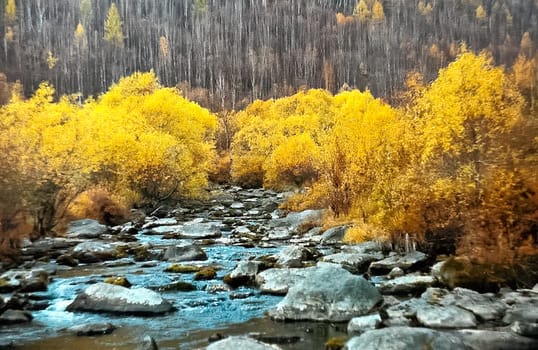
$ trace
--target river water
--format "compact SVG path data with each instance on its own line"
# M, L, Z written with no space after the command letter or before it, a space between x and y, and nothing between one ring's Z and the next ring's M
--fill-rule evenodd
M137 262L129 258L98 264L80 265L74 268L63 269L60 265L46 292L34 293L32 297L47 300L49 307L40 311L32 311L33 321L25 326L0 326L0 337L4 342L12 341L16 349L26 350L35 349L79 350L94 349L137 349L146 334L156 339L160 349L193 349L207 346L209 337L216 334L229 335L256 333L268 342L277 343L285 349L324 349L323 343L330 337L345 334L345 325L305 322L283 323L275 322L264 316L265 312L277 304L283 297L258 293L256 288L244 287L228 291L212 291L211 285L222 285L222 277L234 268L237 262L277 253L283 246L268 244L256 247L218 244L203 247L208 257L208 261L200 262L200 266L215 266L218 270L216 279L209 281L194 281L194 274L177 274L163 272L170 263L161 261ZM157 289L178 281L190 282L196 286L195 291L161 291L161 295L172 302L177 310L161 316L146 317L82 312L68 312L64 309L87 287L110 276L124 276L133 286ZM118 328L112 334L92 337L78 337L67 331L69 327L83 324L109 322ZM163 248L176 244L184 244L185 240L163 240L162 236L137 234L138 242L151 244L155 248Z

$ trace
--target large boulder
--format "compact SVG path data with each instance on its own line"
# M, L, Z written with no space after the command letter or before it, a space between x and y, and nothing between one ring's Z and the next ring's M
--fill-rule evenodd
M9 309L5 311L0 315L0 325L12 325L17 324L26 323L30 322L33 318L30 312L21 310L15 310Z
M66 233L68 238L89 238L87 239L97 238L104 234L108 232L107 226L100 224L98 221L90 219L83 219L70 222L68 225Z
M76 335L77 336L94 336L110 334L117 328L110 323L93 323L91 324L85 324L73 326L67 329L67 331Z
M454 305L444 306L440 306L428 305L428 306L418 309L416 315L417 320L422 326L433 328L442 328L446 329L451 328L473 328L477 326L477 321L473 313Z
M295 245L290 245L282 249L279 253L275 255L276 261L277 264L282 267L302 267L304 261L311 260L316 256L316 252L309 248L304 247Z
M170 311L174 308L169 302L165 300L157 293L145 288L130 289L120 286L104 283L97 283L87 288L83 293L79 294L73 302L67 307L66 311L87 311L145 315L163 314Z
M339 264L344 268L349 271L353 273L358 273L363 272L367 270L368 266L371 262L383 259L384 255L380 252L374 253L351 253L342 252L334 254L328 255L322 258L322 261Z
M172 246L167 248L164 254L164 260L173 262L192 261L204 261L208 259L207 255L203 249L198 246L194 245L179 245L177 246Z
M116 259L118 257L118 253L117 246L113 244L108 243L101 241L87 241L79 244L73 248L72 256L77 259L80 263L92 263L99 262Z
M393 268L398 267L406 271L419 266L426 262L428 256L422 252L416 251L402 256L400 255L395 255L382 260L371 263L370 268L370 272L373 274L384 274L390 272Z
M297 233L299 229L303 226L315 226L319 224L322 218L323 210L306 210L301 212L294 212L290 213L285 217L271 220L268 224L272 227L283 227L288 228L290 232Z
M445 350L463 350L467 348L461 339L454 335L425 328L403 327L390 327L368 331L358 337L354 337L347 342L344 349L349 350L397 350L420 349Z
M468 348L472 350L481 350L485 349L490 350L529 350L538 348L538 339L535 339L523 336L510 332L483 330L469 330L461 330L455 331L455 334L462 338L463 341Z
M378 285L379 291L383 294L400 294L417 293L422 292L436 283L436 278L432 276L428 275L423 276L419 275L406 275L381 282L379 286Z
M218 226L214 223L202 223L195 221L185 223L180 231L180 235L182 238L193 239L206 239L217 238L221 237L221 232Z
M464 309L470 311L480 319L486 321L497 320L503 317L508 306L494 295L492 294L481 294L472 290L461 288L456 288L451 291L445 289L435 288L429 288L422 296L429 304L437 304L446 306L451 305L455 305Z
M251 338L243 336L232 336L221 340L220 340L209 345L206 349L209 350L234 350L245 349L252 350L276 350L280 349L280 347L273 345L266 344Z
M49 274L43 269L34 269L29 271L25 270L11 270L4 273L0 276L0 293L6 293L15 291L27 293L42 291L46 291L49 280Z
M324 243L341 243L343 240L346 232L349 227L347 226L339 226L328 229L324 232L321 237L321 241Z
M330 321L347 321L354 317L366 314L383 300L377 289L361 276L357 276L338 266L331 264L321 264L307 273L304 280L290 288L285 298L273 309L268 312L271 317L278 320L307 320Z
M352 318L349 322L347 328L347 334L361 334L369 330L378 329L382 322L381 316L377 313L371 315L361 316Z
M285 295L288 291L290 287L303 280L307 274L307 272L313 268L307 268L303 269L299 268L274 268L263 271L255 276L256 284L259 286L260 292L269 294L280 295Z
M232 287L236 287L249 284L253 282L259 269L261 262L257 261L240 261L232 271L224 277L224 282Z

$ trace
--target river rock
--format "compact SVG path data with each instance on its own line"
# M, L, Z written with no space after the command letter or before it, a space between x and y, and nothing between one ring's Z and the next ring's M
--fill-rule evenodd
M514 322L519 321L525 323L533 323L538 322L538 303L526 303L524 304L519 304L513 305L506 311L506 315L504 316L503 320L506 324L510 324Z
M179 223L178 222L176 218L160 218L158 219L149 221L142 225L142 229L144 229L144 230L162 226L175 226Z
M34 269L29 271L23 270L11 270L4 273L0 276L0 292L3 293L16 291L25 293L29 293L47 290L49 279L48 273L42 269Z
M68 224L66 232L68 238L80 238L87 239L98 238L102 235L108 232L107 226L100 224L98 221L90 219L83 219L79 220L73 221Z
M533 338L538 338L538 323L536 322L532 323L516 321L512 324L510 328L512 332L513 332L520 335Z
M192 261L204 261L208 259L207 255L204 250L200 247L195 245L179 245L177 246L172 246L167 248L164 254L164 260L173 262Z
M371 254L378 255L383 252L383 247L380 242L374 241L369 241L361 243L350 245L346 245L342 247L342 251L347 253L362 254Z
M152 336L147 335L145 336L144 337L141 346L137 349L140 350L158 350L158 347L156 342Z
M110 334L117 328L110 323L94 323L92 324L86 324L74 326L67 329L67 331L74 334L78 336L94 336Z
M178 235L181 230L183 229L183 225L165 225L163 226L154 226L148 229L144 229L143 228L142 233L146 235Z
M446 333L425 328L405 327L390 327L368 331L358 337L354 337L347 342L344 349L349 350L397 350L420 349L451 350L463 350L467 348L461 339L456 336Z
M456 288L452 291L436 288L430 288L423 294L422 298L424 298L430 303L437 303L441 305L455 305L472 312L480 319L486 321L501 319L508 307L505 303L501 301L493 294L481 294L475 291L463 288Z
M436 278L432 276L428 275L423 276L419 275L404 275L406 276L399 277L381 282L378 287L379 291L383 294L400 294L417 293L422 292L436 283Z
M217 225L214 223L187 222L183 226L180 232L180 236L183 238L192 239L208 239L221 237L221 232Z
M72 256L68 254L62 254L56 258L56 262L58 265L62 265L66 266L73 267L77 266L79 263L79 261Z
M117 258L117 246L112 244L101 241L87 241L79 244L73 248L73 256L77 259L82 263L91 263L100 262L108 260L112 260Z
M324 232L321 237L321 242L326 243L341 243L343 240L346 232L349 227L347 226L339 226L328 229Z
M225 276L224 281L227 284L233 287L235 287L248 284L253 282L259 269L261 262L257 261L240 261L236 266L229 274Z
M290 213L285 217L271 220L268 224L272 227L284 227L288 229L293 233L297 233L300 226L308 224L314 224L320 222L323 214L323 210L306 210L301 212L294 212Z
M304 279L308 271L313 268L306 268L302 269L298 268L273 268L264 271L256 275L256 284L259 286L260 292L269 294L280 295L284 295L288 292L289 288Z
M279 253L275 255L276 261L277 264L282 267L291 267L289 268L298 267L302 267L304 261L311 260L316 256L315 252L311 249L305 247L294 245L289 245L291 246L284 247Z
M62 253L57 251L64 251L83 241L79 239L53 238L43 238L33 242L31 246L21 249L22 254L31 256L36 259L44 256L61 255Z
M474 314L455 305L439 306L428 305L426 307L418 309L416 315L418 322L425 327L436 328L442 328L446 329L451 328L474 328L478 324Z
M147 315L158 314L162 314L170 311L174 308L169 302L165 300L157 293L148 289L144 288L129 289L121 286L103 283L97 283L87 288L83 293L79 294L76 298L66 309L68 311L88 311L135 314Z
M5 311L0 315L0 325L10 325L30 322L33 318L30 312L21 310L17 310L9 309Z
M266 344L251 338L243 336L232 336L221 340L217 341L209 345L206 349L209 350L237 350L241 349L256 350L276 350L281 349L280 347L273 345Z
M278 228L271 229L268 233L266 238L264 239L267 240L287 240L291 238L292 238L294 232L287 228L282 227L278 227Z
M467 345L469 349L476 350L530 350L538 348L538 339L526 337L510 332L483 330L459 330L454 333L462 338L463 342Z
M273 309L268 312L271 317L278 320L307 320L330 321L347 321L354 317L366 314L383 300L377 289L361 276L357 276L338 266L331 264L324 264L315 267L307 273L304 280L290 288L285 298Z
M379 252L371 254L372 253L348 253L342 252L339 253L328 255L322 258L322 261L339 264L344 268L352 273L360 273L365 271L370 263L384 258L383 254Z
M352 318L349 322L347 328L347 334L360 334L366 331L378 328L381 324L382 320L379 314L372 314L374 315L369 315L357 317Z
M402 256L400 255L396 255L386 258L382 260L371 263L369 269L372 274L384 274L390 272L393 268L398 267L406 271L416 267L423 263L428 259L427 255L418 251L416 251Z

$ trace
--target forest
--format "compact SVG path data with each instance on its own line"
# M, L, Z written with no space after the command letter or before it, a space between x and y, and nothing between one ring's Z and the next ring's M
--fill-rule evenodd
M484 262L518 265L536 263L538 235L538 185L536 181L538 136L538 67L536 1L466 0L442 1L297 1L171 1L39 0L27 2L3 0L0 15L4 39L1 45L0 107L0 243L5 251L16 252L19 237L61 234L67 218L94 217L111 225L126 219L129 208L153 208L165 201L202 197L211 181L297 192L285 204L283 209L325 208L330 214L324 218L326 227L342 224L351 225L345 240L355 242L373 239L395 241L407 233L428 252L470 254Z
M44 80L54 85L59 95L80 92L84 98L100 94L121 77L140 71L154 70L164 86L178 86L212 111L240 109L257 99L277 98L293 94L299 88L323 88L335 94L344 84L362 90L368 89L377 97L390 98L403 88L407 72L418 71L430 82L440 69L455 59L459 45L464 42L475 52L488 48L498 65L511 66L517 57L522 36L526 32L532 39L537 37L538 5L535 0L299 0L244 0L230 1L208 0L35 0L31 1L1 0L0 5L0 53L0 66L10 82L21 81L26 97L33 93Z

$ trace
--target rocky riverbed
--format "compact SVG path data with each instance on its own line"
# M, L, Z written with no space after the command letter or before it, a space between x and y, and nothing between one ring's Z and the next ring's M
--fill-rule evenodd
M269 191L232 187L216 189L207 201L186 202L174 207L162 207L147 216L137 213L135 221L116 227L107 227L89 219L73 222L64 238L49 238L24 244L22 266L0 272L0 348L33 349L163 349L325 349L337 349L344 344L349 349L533 349L538 347L538 286L527 290L472 290L446 266L454 266L454 261L433 263L432 258L420 252L391 252L374 241L351 246L341 243L346 227L339 227L322 232L319 226L322 212L283 213L277 208L285 195Z

